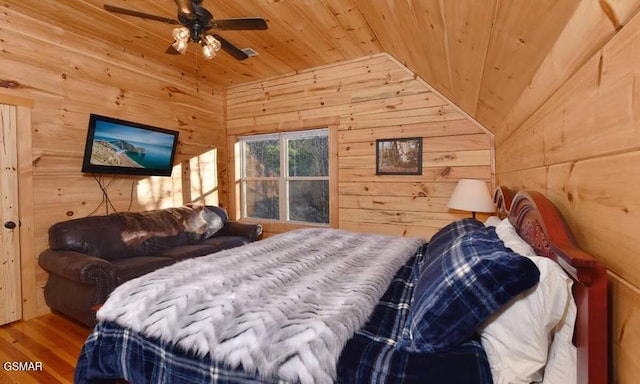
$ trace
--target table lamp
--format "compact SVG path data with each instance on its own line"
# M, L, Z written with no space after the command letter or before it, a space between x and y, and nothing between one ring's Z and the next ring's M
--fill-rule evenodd
M449 208L458 210L471 211L474 220L476 216L476 212L480 212L491 213L495 211L494 203L490 195L486 182L482 180L474 179L460 179L457 184L448 204Z

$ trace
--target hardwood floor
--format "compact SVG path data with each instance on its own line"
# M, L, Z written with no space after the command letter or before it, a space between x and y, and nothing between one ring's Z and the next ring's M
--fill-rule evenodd
M26 321L21 321L2 326L0 328L0 384L11 383L29 384L62 383L73 383L73 375L78 356L84 342L91 330L67 319L57 314L49 314ZM34 370L12 370L12 368L19 368L15 362L29 362Z

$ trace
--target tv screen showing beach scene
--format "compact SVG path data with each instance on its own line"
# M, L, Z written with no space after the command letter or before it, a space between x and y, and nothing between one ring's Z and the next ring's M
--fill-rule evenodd
M114 173L136 175L148 175L171 176L178 138L178 132L166 129L99 115L91 114L82 168L82 172L89 173Z

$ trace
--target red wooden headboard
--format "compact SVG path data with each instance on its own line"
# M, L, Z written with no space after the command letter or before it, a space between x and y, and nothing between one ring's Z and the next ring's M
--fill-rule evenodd
M578 247L565 221L555 206L542 193L531 191L521 191L515 194L507 188L502 186L495 189L494 199L501 217L508 217L520 236L531 245L538 255L548 257L556 261L574 281L573 292L577 307L577 316L574 334L574 342L577 348L578 383L600 384L608 382L607 291L606 268Z

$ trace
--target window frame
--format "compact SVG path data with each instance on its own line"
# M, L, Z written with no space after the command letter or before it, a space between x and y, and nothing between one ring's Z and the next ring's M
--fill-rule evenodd
M239 202L241 219L256 220L275 223L329 227L332 223L332 194L334 194L331 174L332 170L331 150L331 131L329 127L318 128L244 136L238 136L237 141L239 145ZM289 193L290 189L289 185L290 181L317 181L326 179L328 186L328 203L329 215L327 223L322 223L291 220L289 215L290 207ZM324 136L327 141L327 159L328 167L326 176L289 176L288 142L293 139L310 137L311 136ZM259 141L279 140L280 172L279 176L247 176L245 143ZM248 216L247 211L246 190L248 181L278 181L279 207L278 205L279 219L274 219Z

